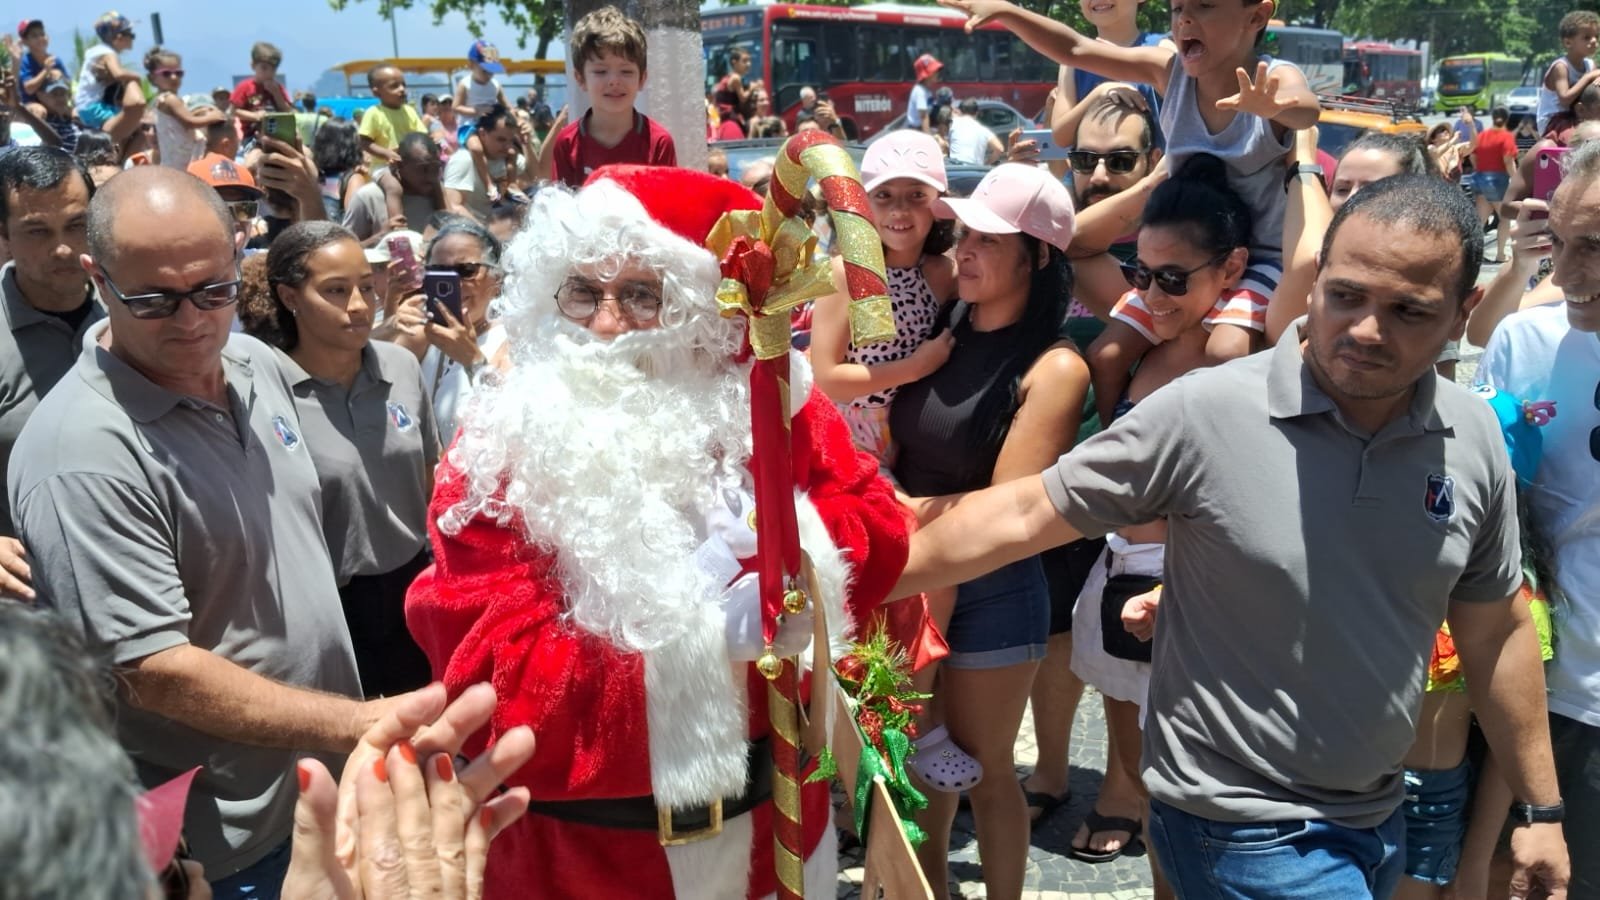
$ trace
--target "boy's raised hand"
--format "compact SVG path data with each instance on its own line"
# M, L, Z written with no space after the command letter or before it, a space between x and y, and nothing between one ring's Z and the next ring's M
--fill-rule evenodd
M960 11L969 17L964 29L969 33L1006 11L1016 7L1008 0L939 0L940 5Z
M1254 80L1242 66L1236 70L1239 89L1238 93L1217 101L1215 106L1220 110L1233 110L1249 113L1269 120L1294 106L1294 102L1279 97L1279 79L1277 75L1269 75L1267 61L1258 62Z

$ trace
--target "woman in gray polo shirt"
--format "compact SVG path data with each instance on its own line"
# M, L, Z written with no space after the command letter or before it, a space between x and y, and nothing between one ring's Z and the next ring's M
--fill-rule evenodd
M440 442L416 357L396 344L368 340L377 304L370 265L353 233L326 221L293 224L274 241L266 260L266 289L241 296L240 315L246 331L279 349L296 398L299 435L315 464L321 486L323 529L338 578L364 693L369 697L394 694L424 686L431 679L428 663L406 630L403 610L405 593L415 575L429 563L426 514Z

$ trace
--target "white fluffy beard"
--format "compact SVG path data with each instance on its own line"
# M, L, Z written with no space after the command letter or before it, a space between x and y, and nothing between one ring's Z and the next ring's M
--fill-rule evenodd
M465 499L442 515L439 526L449 534L478 513L509 526L519 516L528 541L556 556L572 623L629 651L646 651L670 644L703 625L722 590L693 562L719 475L739 480L750 454L748 388L744 368L694 349L676 328L634 332L606 342L571 323L553 319L544 322L535 346L496 384L482 387L466 410L464 433L450 453L450 462L470 480Z

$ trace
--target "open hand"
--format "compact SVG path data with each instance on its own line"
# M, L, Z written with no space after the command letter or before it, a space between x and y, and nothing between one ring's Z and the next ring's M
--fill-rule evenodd
M969 17L965 25L965 30L969 33L997 17L1015 8L1014 4L1006 0L939 0L940 5L962 12Z
M1216 102L1216 108L1220 110L1232 110L1248 113L1270 120L1294 106L1293 101L1280 98L1278 94L1280 83L1277 74L1269 74L1267 62L1258 62L1254 80L1242 66L1235 70L1239 89L1237 93Z

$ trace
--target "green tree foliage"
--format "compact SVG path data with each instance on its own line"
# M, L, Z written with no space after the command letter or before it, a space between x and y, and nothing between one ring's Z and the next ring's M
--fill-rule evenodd
M491 19L517 33L519 48L526 48L530 37L535 40L534 57L541 58L546 56L551 43L562 31L565 13L563 0L425 0L424 4L437 24L448 14L454 12L463 15L473 33L481 35L483 23ZM414 0L378 0L379 15L386 19L400 10L410 9L415 5ZM334 10L342 10L360 0L328 0Z

